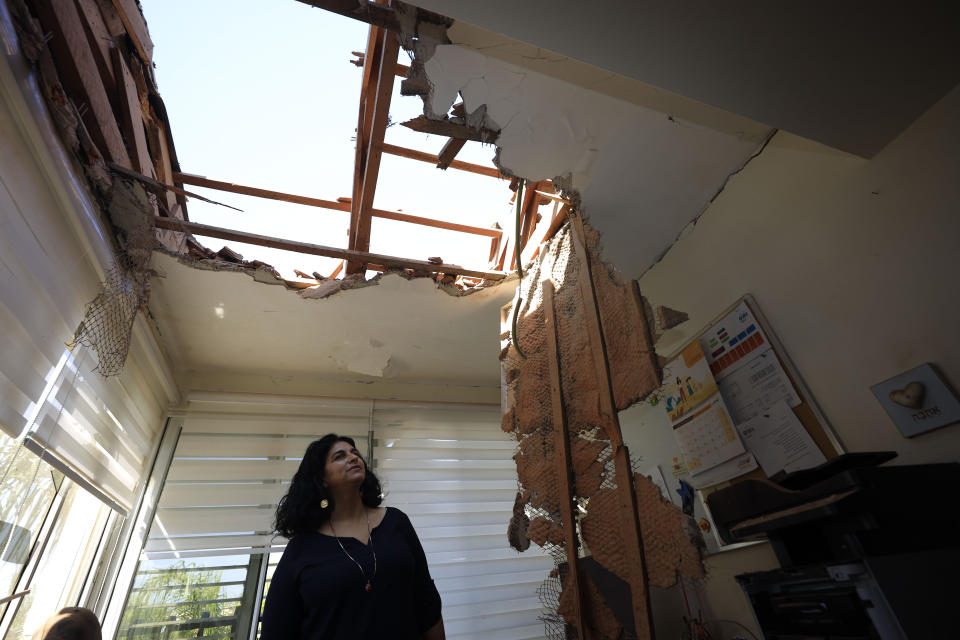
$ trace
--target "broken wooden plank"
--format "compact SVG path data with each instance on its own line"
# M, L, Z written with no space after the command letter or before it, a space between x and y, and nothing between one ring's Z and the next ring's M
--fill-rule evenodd
M96 0L76 0L78 10L82 16L86 35L88 39L108 95L112 97L116 92L116 78L112 63L113 38L96 3Z
M130 166L130 161L102 78L76 6L73 2L38 2L36 7L43 28L52 35L49 42L61 79L80 112L91 137L103 156L107 159L125 166Z
M241 212L244 210L229 205L212 200L198 194L181 189L181 188L163 183L148 176L135 172L115 163L107 163L111 171L132 179L137 180L150 187L161 192L170 191L184 196L196 198L202 201L232 209Z
M396 10L390 7L365 1L349 0L298 0L305 4L364 22L377 27L394 31L400 31L400 25Z
M111 0L93 0L99 9L105 25L114 43L116 43L118 38L125 36L126 29Z
M153 221L157 228L193 233L197 235L262 246L306 254L380 265L390 268L410 269L432 273L443 273L476 277L491 280L502 280L508 275L501 272L482 271L463 268L457 265L441 264L437 265L430 262L325 246L289 240L163 217L158 217Z
M365 53L355 51L351 54L357 57L356 59L348 61L352 64L363 69L365 61ZM404 65L397 63L395 70L395 74L397 77L406 78L409 72L410 68L408 65Z
M543 237L542 242L545 242L551 239L559 230L567 220L569 214L573 209L572 205L566 204L559 211L552 219Z
M438 135L445 137L476 141L493 144L501 132L485 128L478 128L447 120L433 120L422 115L400 124L417 132Z
M529 185L524 193L523 212L523 217L520 241L519 239L521 252L525 249L538 223L540 200L537 190L543 184L542 180Z
M438 155L438 162L436 166L441 169L446 170L459 152L463 148L467 141L463 139L450 138L445 144Z
M240 185L177 172L173 174L175 182L268 199L289 202L349 213L351 209L351 198L343 198L332 201ZM372 217L406 222L431 227L489 237L499 237L503 232L497 229L478 227L380 209L371 209Z
M120 118L120 122L132 161L133 169L144 175L155 178L155 170L147 142L136 84L119 49L115 47L111 51L112 63L116 80Z
M382 151L389 154L429 163L434 165L438 164L440 160L438 155L385 143L382 143ZM495 178L506 179L497 168L457 160L453 160L448 167Z
M643 546L629 454L623 439L613 394L609 364L598 303L593 282L591 261L587 250L585 233L581 215L571 215L573 249L579 264L577 283L581 294L590 353L599 391L599 405L602 427L613 450L617 498L620 504L623 527L621 533L626 551L632 556L628 561L631 571L641 568L642 580L631 582L632 609L637 639L650 640L653 636L653 619Z
M148 32L147 26L136 0L113 0L113 4L125 29L141 59L148 65L152 65L153 44Z
M579 547L576 529L574 498L572 490L575 485L572 466L569 435L562 393L554 300L554 288L552 280L546 278L543 283L546 339L553 420L554 445L559 457L557 485L561 490L560 511L563 528L568 570L568 578L564 587L572 589L572 615L578 638L586 639L582 610L581 582L579 577L578 554Z
M362 0L298 0L305 4L326 10L376 26L396 32L401 30L400 21L397 14L402 9L407 15L415 14L413 24L425 22L446 27L452 26L453 22L451 18L395 0L391 3L391 7Z

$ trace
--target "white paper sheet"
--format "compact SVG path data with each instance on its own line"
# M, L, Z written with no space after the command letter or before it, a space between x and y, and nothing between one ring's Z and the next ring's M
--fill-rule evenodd
M752 354L746 358L742 365L725 370L716 376L718 388L735 423L739 425L780 401L786 401L790 407L798 406L801 401L794 388L774 353L769 347L756 354Z
M748 450L756 456L757 460L768 477L782 470L790 472L815 466L825 461L824 456L802 424L785 401L781 400L772 406L736 427L739 432Z
M690 483L696 489L704 489L731 480L757 468L758 464L753 453L747 452L701 473L690 477Z

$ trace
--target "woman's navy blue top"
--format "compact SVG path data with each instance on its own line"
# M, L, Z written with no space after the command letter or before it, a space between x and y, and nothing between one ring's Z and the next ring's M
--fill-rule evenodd
M340 541L371 579L372 591L365 591L366 579L356 564L344 553L335 537L319 533L299 534L290 540L276 568L269 587L261 623L261 640L382 640L388 638L400 640L417 640L441 618L441 600L430 574L421 544L406 514L389 506L381 523L372 530L373 548L352 537L340 537ZM373 550L376 554L376 574L373 573L374 561Z

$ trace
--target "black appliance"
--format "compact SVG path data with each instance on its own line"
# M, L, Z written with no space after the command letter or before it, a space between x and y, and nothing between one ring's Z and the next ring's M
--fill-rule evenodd
M729 543L769 539L782 568L737 576L767 640L887 640L960 638L960 626L951 607L960 605L960 501L960 463L890 466L879 466L897 455L891 452L843 454L813 469L775 476L771 480L745 479L706 497L720 537Z

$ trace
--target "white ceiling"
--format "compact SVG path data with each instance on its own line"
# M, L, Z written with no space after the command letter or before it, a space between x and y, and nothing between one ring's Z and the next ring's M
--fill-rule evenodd
M305 299L283 286L260 283L244 272L200 270L161 253L154 253L152 267L161 275L153 279L149 309L156 320L161 339L178 372L220 370L268 372L374 380L382 378L399 381L440 381L451 384L495 384L499 375L499 308L510 300L516 287L510 283L457 298L443 291L429 278L410 280L390 274L371 286L344 291L323 300Z
M569 176L572 187L581 195L581 212L602 235L603 258L617 266L627 278L639 278L672 244L686 226L700 214L728 178L756 153L772 130L767 127L675 95L670 113L646 106L640 96L630 102L585 87L610 75L594 67L578 70L578 85L489 55L464 45L441 45L425 63L425 71L433 89L427 104L434 113L444 113L461 95L469 113L486 108L487 127L501 131L497 141L500 165L529 180Z
M545 59L560 54L859 155L871 157L960 81L960 4L955 2L895 3L890 2L802 0L763 2L736 0L729 2L583 2L579 0L486 0L414 0L414 4L544 49L537 54ZM450 37L458 41L455 24Z

